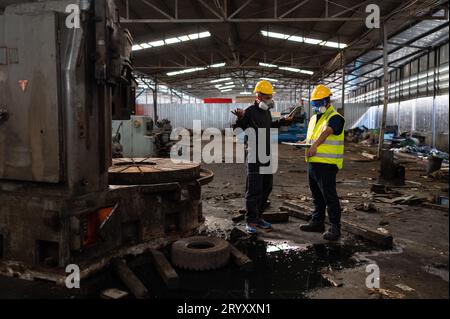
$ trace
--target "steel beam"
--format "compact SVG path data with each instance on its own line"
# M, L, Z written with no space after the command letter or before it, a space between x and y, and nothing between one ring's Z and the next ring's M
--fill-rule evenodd
M190 24L201 23L267 23L277 23L300 22L341 22L348 21L361 22L365 21L366 17L352 17L348 18L344 17L313 17L291 18L238 18L232 19L228 18L214 19L200 19L198 18L186 19L128 19L122 17L119 21L123 24L135 24L142 23L147 24L156 23L160 24L165 23L172 23L181 24L186 23Z
M218 13L210 6L202 0L196 0L199 2L212 13L216 16L218 17L219 21L222 21L226 18L224 17L223 17Z
M143 70L147 69L150 70L179 70L200 67L205 67L205 65L193 65L191 66L135 66L134 69L138 69ZM272 68L262 67L264 66L255 65L255 66L240 64L241 65L226 66L218 68L212 68L212 70L231 69L264 69L270 71L272 70ZM307 69L318 68L315 66L306 66L303 64L301 65L285 65L288 67ZM275 70L277 70L277 68L273 68Z
M244 4L231 14L228 18L228 19L232 19L235 16L247 6L252 0L247 0Z
M305 0L296 5L292 8L287 11L281 15L280 14L279 18L282 19L297 9L309 2L311 0Z
M382 117L379 136L378 154L378 158L382 158L381 157L384 141L384 133L386 128L386 124L387 110L389 98L389 83L388 62L389 64L388 57L389 57L387 47L388 44L387 29L386 23L384 23L382 28L383 44L383 69L384 73L383 84L384 89L383 110Z
M150 2L146 0L142 0L140 1L149 6L161 14L167 17L169 20L166 21L173 21L174 19L174 17L173 17L167 13L160 9L156 6Z

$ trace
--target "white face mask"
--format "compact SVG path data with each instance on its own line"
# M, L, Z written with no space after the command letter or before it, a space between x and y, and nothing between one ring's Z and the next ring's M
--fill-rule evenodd
M266 111L270 109L275 107L275 102L272 100L268 100L270 101L260 101L259 104L259 108L265 111Z

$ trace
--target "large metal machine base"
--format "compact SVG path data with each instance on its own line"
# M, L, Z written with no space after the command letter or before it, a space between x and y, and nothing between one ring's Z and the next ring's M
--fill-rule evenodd
M110 187L106 192L94 193L74 198L65 198L59 194L52 195L52 188L39 195L34 191L31 196L26 190L11 190L11 192L0 192L0 201L3 205L0 209L0 274L26 279L44 279L64 284L66 276L65 267L70 264L79 265L82 279L105 266L111 258L132 254L139 254L151 248L160 248L180 238L193 234L203 221L201 201L201 186L211 181L213 177L213 172L201 169L199 164L191 163L174 163L169 159L115 159L109 173Z

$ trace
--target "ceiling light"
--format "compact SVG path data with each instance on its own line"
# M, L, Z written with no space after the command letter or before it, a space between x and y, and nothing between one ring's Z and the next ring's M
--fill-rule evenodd
M251 92L247 92L243 91L245 92L240 92L240 95L252 95L252 93Z
M181 40L177 38L170 38L168 39L167 39L164 41L167 45L181 42Z
M199 34L197 33L193 34L189 34L188 36L190 40L194 40L199 38Z
M284 34L275 32L271 32L261 31L263 34L264 35L268 37L276 38L281 39L288 39L289 37L289 35Z
M316 45L322 42L323 41L315 39L309 38L304 38L304 42L309 44L313 44Z
M297 36L290 36L289 39L290 41L301 42L305 42L305 38Z
M328 41L327 41L322 44L320 45L322 45L335 48L344 48L348 45L341 43L334 42Z
M173 76L181 74L204 70L208 68L216 68L220 67L225 66L225 63L217 63L219 64L210 65L206 67L200 67L188 69L177 71L167 73L168 76ZM229 78L225 79L220 80L222 81L227 81L231 79L232 78ZM216 80L215 80L216 82L211 81L211 83L221 82Z
M163 46L166 43L162 40L158 40L158 41L149 42L148 44L153 47Z
M218 79L214 80L211 80L210 83L216 83L223 82L231 80L231 78L229 77L227 78Z
M224 86L218 89L221 89L219 90L234 88L235 86L236 85L232 85L228 86Z
M190 40L188 36L187 35L176 37L180 40L184 42L187 41L189 41Z
M272 82L278 82L278 80L276 79L263 77L259 79L264 80Z
M309 74L307 75L311 75L315 72L307 70L306 70L290 67L281 67L278 69L292 72L300 73Z
M167 73L168 76L173 76L181 74L190 73L203 70L207 69L204 67L198 67L196 68L187 69L183 70L177 71Z
M225 86L230 85L234 85L234 82L228 82L224 84Z
M211 36L210 32L206 31L207 32L202 32L198 34L199 36L199 38L203 38Z
M291 71L292 72L300 72L300 69L296 68L288 67L280 67L281 70Z
M166 39L162 40L154 41L153 42L137 44L133 46L133 51L136 51L153 47L157 47L165 45L169 45L187 41L194 40L211 36L211 33L207 31L204 32L187 35L183 35Z
M144 48L139 45L133 45L132 47L132 51L138 51L143 49Z
M261 29L261 34L264 36L278 39L282 39L290 41L298 42L316 45L324 46L341 49L347 47L347 45L343 43L334 42L330 41L326 41L317 39L302 37L293 35L289 35L281 33L273 32L269 32L262 30Z
M265 67L277 68L278 66L276 65L267 63L259 62L259 65Z
M211 68L216 68L223 67L227 64L225 63L218 63L216 64L210 65Z
M312 71L306 70L302 70L301 68L300 73L309 74L307 75L312 75L315 73Z
M222 90L221 93L232 91L232 89L224 89L226 90Z

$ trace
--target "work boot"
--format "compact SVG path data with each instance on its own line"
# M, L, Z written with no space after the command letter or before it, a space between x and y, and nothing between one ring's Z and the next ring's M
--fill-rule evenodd
M268 229L272 229L272 224L269 223L263 219L260 218L257 223L257 227L268 230Z
M300 228L302 231L309 232L318 232L322 233L325 231L325 227L323 222L311 221L307 224L304 224L300 226Z
M257 224L255 223L247 223L246 227L245 228L245 232L246 230L247 234L252 235L257 233L257 228L256 230Z
M326 240L331 241L335 241L339 239L341 234L340 229L340 227L335 225L331 225L331 227L324 233L323 238Z

